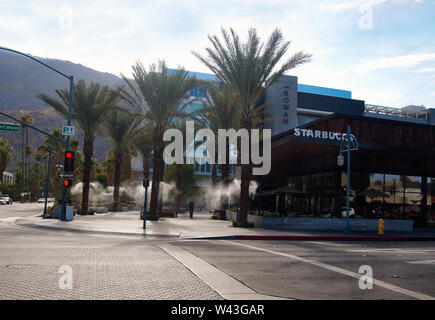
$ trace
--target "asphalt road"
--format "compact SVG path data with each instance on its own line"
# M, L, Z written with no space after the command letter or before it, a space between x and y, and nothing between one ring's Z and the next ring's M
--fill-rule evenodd
M181 247L211 264L240 281L247 286L260 293L275 296L296 299L412 299L435 298L435 242L389 242L365 243L273 241L207 241L179 241L171 244ZM375 282L372 289L360 289L359 280L362 275L357 272L362 265L371 266ZM382 281L378 286L376 280Z
M43 213L44 203L23 203L15 202L11 205L0 205L0 219L4 218L15 217L22 217L31 216ZM52 205L52 203L48 203L48 207Z
M0 206L0 299L221 299L221 297L209 284L220 280L214 279L216 272L209 273L211 282L198 276L184 264L160 248L159 244L168 243L177 248L182 249L236 280L256 293L269 296L296 299L435 299L435 242L359 242L281 241L171 240L164 239L156 240L133 237L98 235L35 229L14 225L12 218L40 214L44 204L22 204L16 203L11 206ZM359 269L362 265L371 266L375 283L372 289L359 289L360 276ZM74 288L66 290L59 287L62 266L71 266ZM190 257L190 264L199 264ZM187 256L181 252L180 256Z

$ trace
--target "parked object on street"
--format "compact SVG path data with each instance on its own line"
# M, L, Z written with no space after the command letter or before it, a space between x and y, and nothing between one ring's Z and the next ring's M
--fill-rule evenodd
M12 205L12 199L9 197L3 197L3 198L5 202L5 204Z
M12 199L9 197L0 197L0 205L12 204Z
M194 203L192 200L189 202L189 209L190 219L193 219Z
M342 207L341 210L342 217L345 218L346 216L346 207ZM355 215L355 211L353 207L352 209L350 206L349 211L349 216L353 216Z

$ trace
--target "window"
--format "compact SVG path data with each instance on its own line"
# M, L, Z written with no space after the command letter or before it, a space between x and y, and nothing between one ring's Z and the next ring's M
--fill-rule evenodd
M202 86L203 87L195 87L190 90L190 96L201 97L205 97L205 95L204 92L205 92L206 93L207 92L206 87ZM203 92L203 89L205 91Z
M318 116L314 116L306 114L298 114L297 117L297 126L300 126L318 119L320 118Z

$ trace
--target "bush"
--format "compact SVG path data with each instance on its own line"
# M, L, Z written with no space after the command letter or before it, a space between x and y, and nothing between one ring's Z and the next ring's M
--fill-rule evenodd
M252 228L254 227L254 223L248 222L243 223L239 223L235 221L233 223L233 227L248 228Z

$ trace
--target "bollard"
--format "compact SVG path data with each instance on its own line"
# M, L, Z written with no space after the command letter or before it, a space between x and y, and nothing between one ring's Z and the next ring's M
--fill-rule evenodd
M383 219L379 219L378 226L378 235L384 235L384 221Z

